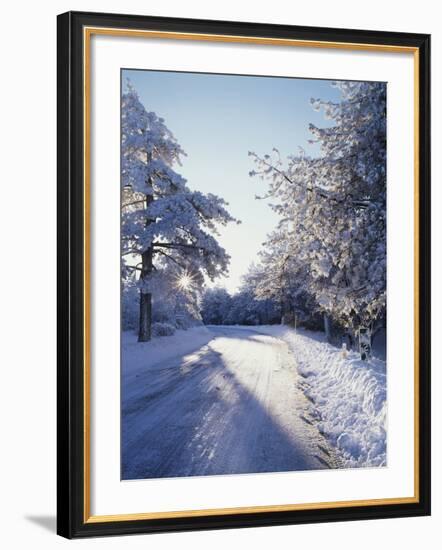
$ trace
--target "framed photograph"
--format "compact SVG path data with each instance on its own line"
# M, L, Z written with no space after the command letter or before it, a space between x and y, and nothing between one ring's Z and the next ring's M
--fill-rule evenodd
M426 515L430 513L430 43L429 35L105 14L70 12L58 16L58 533L67 538Z

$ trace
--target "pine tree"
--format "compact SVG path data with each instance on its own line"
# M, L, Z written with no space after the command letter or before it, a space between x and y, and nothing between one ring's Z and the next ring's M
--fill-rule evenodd
M140 295L139 341L148 341L151 337L152 309L152 293L151 284L152 274L164 265L173 264L184 274L192 271L194 278L198 274L205 275L212 280L224 273L228 269L229 257L216 240L218 225L224 225L231 221L235 221L226 209L227 203L217 196L190 190L185 179L175 169L185 154L163 119L145 109L132 85L128 82L127 89L122 98L122 176L121 181L123 190L122 219L122 238L123 278L127 272L136 270L139 274L138 283Z

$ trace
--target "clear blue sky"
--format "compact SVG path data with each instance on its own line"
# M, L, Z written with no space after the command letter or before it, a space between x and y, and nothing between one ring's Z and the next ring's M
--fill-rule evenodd
M248 174L255 167L247 151L254 151L259 155L270 154L273 147L278 148L283 157L298 151L300 145L312 156L318 153L317 147L308 144L310 123L320 126L328 125L321 112L314 111L310 104L310 97L336 101L341 94L329 81L302 79L132 70L122 70L123 84L128 77L136 89L146 109L161 115L187 154L179 171L187 180L191 189L215 193L227 200L231 214L242 221L241 225L230 225L222 230L220 241L231 257L229 275L217 282L233 292L237 289L243 275L252 261L256 261L258 252L268 233L274 229L278 219L265 200L255 200L255 194L265 194L266 184L257 178L250 178Z

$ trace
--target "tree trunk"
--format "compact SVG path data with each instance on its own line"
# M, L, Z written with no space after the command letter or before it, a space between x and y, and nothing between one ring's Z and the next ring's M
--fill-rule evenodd
M152 296L150 292L144 292L142 288L140 291L140 309L138 342L145 342L151 340L152 311ZM140 277L141 281L146 280L151 273L153 262L152 263L153 255L152 247L142 254L142 269Z
M281 325L283 325L287 323L288 317L288 312L287 301L284 296L281 300Z
M326 335L327 342L330 343L331 341L331 334L330 319L325 313L323 317L324 321L324 331Z
M152 296L150 292L145 292L142 287L140 290L140 304L139 327L138 342L146 342L151 340L152 314ZM153 248L151 247L141 254L142 264L140 278L141 282L146 281L152 272L153 266ZM153 201L153 195L146 195L146 209ZM153 222L147 218L146 222L146 226Z
M145 342L151 340L151 321L152 317L151 294L147 293L140 292L140 308L139 329L138 342Z

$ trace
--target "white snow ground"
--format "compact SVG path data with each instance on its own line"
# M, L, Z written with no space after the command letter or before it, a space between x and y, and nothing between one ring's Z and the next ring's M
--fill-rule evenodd
M368 361L361 361L358 353L349 351L346 355L339 349L325 342L325 335L300 329L296 330L283 326L259 327L259 331L271 334L287 343L295 358L302 381L301 387L310 402L310 411L319 429L338 450L345 467L358 467L385 466L387 461L386 456L387 436L386 432L387 410L386 362L373 357Z
M322 469L342 466L333 448L319 431L309 413L310 403L300 388L300 378L294 357L285 341L272 335L259 334L255 330L244 327L211 327L178 331L175 335L156 339L146 344L137 344L133 334L125 333L123 339L122 416L122 479L128 479Z
M165 337L157 337L146 343L138 343L136 333L131 331L125 331L122 335L122 371L123 379L134 372L142 372L148 369L154 368L157 364L172 358L187 354L195 350L199 349L210 341L213 337L213 333L204 326L200 326L185 330L177 330L173 336Z

